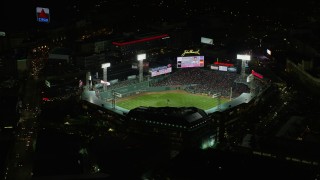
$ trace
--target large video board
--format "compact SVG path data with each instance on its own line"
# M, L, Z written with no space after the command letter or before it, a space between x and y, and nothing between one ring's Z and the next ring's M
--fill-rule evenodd
M189 56L187 57L177 57L177 68L183 68L200 67L204 67L204 56Z

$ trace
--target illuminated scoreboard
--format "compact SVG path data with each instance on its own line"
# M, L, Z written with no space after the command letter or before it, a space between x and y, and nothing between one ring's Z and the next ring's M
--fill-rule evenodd
M177 57L177 68L185 68L200 67L204 67L204 56L189 56L187 57Z

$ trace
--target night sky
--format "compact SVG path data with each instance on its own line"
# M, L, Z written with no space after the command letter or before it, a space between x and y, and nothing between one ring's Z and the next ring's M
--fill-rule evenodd
M138 21L142 21L146 18L157 17L162 17L167 21L181 17L190 18L184 14L188 9L192 9L194 13L193 16L201 15L205 13L204 8L209 7L213 5L217 7L215 11L227 9L237 11L239 11L242 15L247 13L251 14L283 19L292 19L293 22L296 15L301 17L314 16L319 15L320 6L318 1L312 0L307 0L302 2L294 1L279 2L274 0L267 0L258 2L251 0L242 0L238 1L224 0L201 1L191 0L152 0L148 1L142 0L94 0L86 1L82 0L50 1L29 0L27 1L10 1L6 0L1 2L0 11L0 30L11 30L18 31L32 28L37 24L35 10L37 6L42 7L47 7L50 9L51 19L51 23L58 26L84 17L88 18L92 15L101 19L110 19L122 17L126 19L134 18Z

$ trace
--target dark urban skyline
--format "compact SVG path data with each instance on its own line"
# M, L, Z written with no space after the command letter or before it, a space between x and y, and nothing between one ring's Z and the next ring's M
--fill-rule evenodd
M68 0L61 2L32 0L28 1L4 1L0 7L0 75L0 102L4 107L0 113L0 179L24 179L28 180L55 179L155 179L226 179L231 178L276 179L280 176L286 178L316 179L320 177L319 165L320 139L319 107L320 103L319 22L320 3L315 0L285 2L273 0L259 2L252 0L214 0L210 1L192 0ZM36 7L50 8L50 23L36 22ZM147 54L139 63L136 56L141 53ZM47 21L46 16L42 15L42 21ZM251 61L239 61L244 58Z
M232 16L232 14L216 14L216 11L220 13L226 12L241 16L249 15L256 16L264 16L286 21L290 20L294 23L300 18L317 15L319 8L319 2L315 1L304 1L304 3L293 1L289 3L285 2L271 1L258 2L252 1L214 1L210 2L200 1L184 1L180 0L170 1L157 0L151 1L138 1L140 0L130 1L99 0L93 1L70 1L58 2L52 1L48 2L32 0L34 1L7 1L3 2L1 7L0 29L7 30L5 29L18 31L27 29L31 29L39 24L36 20L36 16L35 7L46 7L50 9L51 18L51 22L55 27L84 18L96 18L101 21L115 18L124 21L119 17L123 16L127 19L133 18L133 21L142 21L147 17L151 20L153 16L159 20L168 21L181 18L187 19L192 17L201 16L208 14L213 14L219 16ZM320 17L313 17L317 19Z

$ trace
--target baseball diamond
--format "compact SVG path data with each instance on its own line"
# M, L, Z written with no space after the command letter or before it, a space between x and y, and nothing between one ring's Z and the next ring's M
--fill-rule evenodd
M130 110L140 106L151 107L196 107L200 109L206 110L214 107L218 105L218 99L207 95L201 94L195 94L182 90L167 90L169 91L155 92L147 92L123 98L117 100L117 106ZM221 103L227 102L228 98L221 97Z

